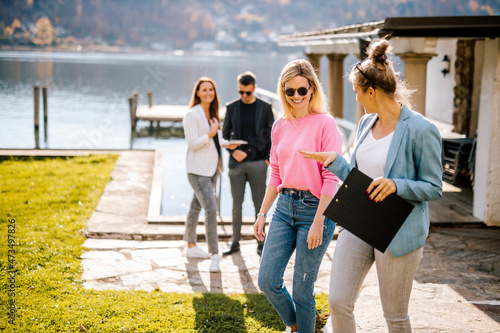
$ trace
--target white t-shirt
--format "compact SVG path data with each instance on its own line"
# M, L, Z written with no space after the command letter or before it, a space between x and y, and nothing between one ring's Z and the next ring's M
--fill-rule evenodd
M384 176L384 172L387 156L394 132L392 132L388 135L378 140L373 137L372 131L371 129L359 146L356 153L356 160L358 169L373 179Z

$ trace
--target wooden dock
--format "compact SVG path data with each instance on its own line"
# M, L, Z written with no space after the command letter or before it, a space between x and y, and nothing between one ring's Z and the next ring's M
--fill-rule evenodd
M137 120L156 121L164 121L177 122L182 121L187 112L189 108L187 105L151 105L153 106L145 105L139 105L135 113L135 117ZM219 118L222 120L225 114L225 107L219 110Z
M189 109L189 105L154 105L152 91L148 91L147 96L148 104L143 105L139 105L139 95L137 91L135 91L128 98L130 108L131 126L134 131L138 120L150 121L151 128L153 126L153 122L157 122L157 128L159 128L160 122L181 122ZM257 87L255 92L258 97L273 105L273 111L276 119L283 114L282 113L278 95L270 91ZM221 123L225 117L226 109L225 105L221 104L219 110L219 116ZM279 103L276 106L275 103Z
M153 122L164 121L177 122L182 121L189 108L187 105L151 105L153 106L145 105L139 105L135 112L135 119L138 120L152 121Z

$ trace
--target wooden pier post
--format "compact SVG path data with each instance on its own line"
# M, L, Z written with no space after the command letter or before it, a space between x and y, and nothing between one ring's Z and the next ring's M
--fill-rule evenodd
M45 87L42 87L42 94L43 112L43 116L44 126L43 124L44 132L44 142L47 143L48 133L48 106L47 87L43 86Z
M137 91L133 91L133 99L134 115L134 119L136 114L137 113L137 109L139 101L139 95Z
M34 86L34 125L35 131L38 131L39 129L39 111L40 91L40 87L38 86Z
M149 107L151 108L153 104L152 103L152 91L150 91L152 90L148 91L148 97Z
M40 148L39 137L39 113L40 93L40 87L38 86L34 86L34 127L35 145L35 149L39 149Z
M43 105L44 117L44 121L45 125L47 123L48 113L47 93L47 87L43 86L45 87L42 87L42 93Z
M134 101L133 97L129 97L128 99L129 103L130 117L131 123L131 127L132 131L135 131L136 123L134 107Z
M134 89L132 96L133 94L134 102L135 100L135 105L137 108L137 104L139 95L137 91L135 90Z
M133 106L134 122L136 119L137 110L139 101L139 96L137 91L133 91Z

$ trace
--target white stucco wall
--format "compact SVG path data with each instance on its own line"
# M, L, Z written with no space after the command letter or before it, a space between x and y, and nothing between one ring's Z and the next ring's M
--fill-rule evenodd
M454 90L455 82L454 78L455 72L454 65L456 57L456 49L457 39L445 39L441 38L437 40L436 50L437 56L433 57L427 64L427 74L426 105L425 107L426 117L440 121L447 124L452 124ZM450 60L450 72L445 77L441 72L446 64L442 60L445 54Z
M477 147L475 169L475 182L473 204L473 215L482 220L488 225L493 225L500 226L500 169L498 166L500 163L500 147L500 101L500 39L498 38L493 40L489 39L485 40L484 63L481 85L478 126L478 132Z

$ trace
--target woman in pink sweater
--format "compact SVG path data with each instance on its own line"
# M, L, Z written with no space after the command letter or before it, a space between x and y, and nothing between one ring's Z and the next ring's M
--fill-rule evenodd
M279 314L287 328L287 332L297 332L306 333L315 331L316 313L314 286L321 261L333 236L335 224L322 214L336 192L337 177L323 168L320 162L303 158L298 150L341 152L341 137L333 117L328 114L325 96L312 65L305 60L295 60L285 66L280 76L278 90L284 110L284 116L274 123L272 131L272 144L270 162L271 174L264 199L254 227L254 234L259 241L265 241L259 272L258 285ZM296 252L292 297L284 284L283 276L288 262L294 251ZM266 237L264 230L266 215L277 197L278 201Z

